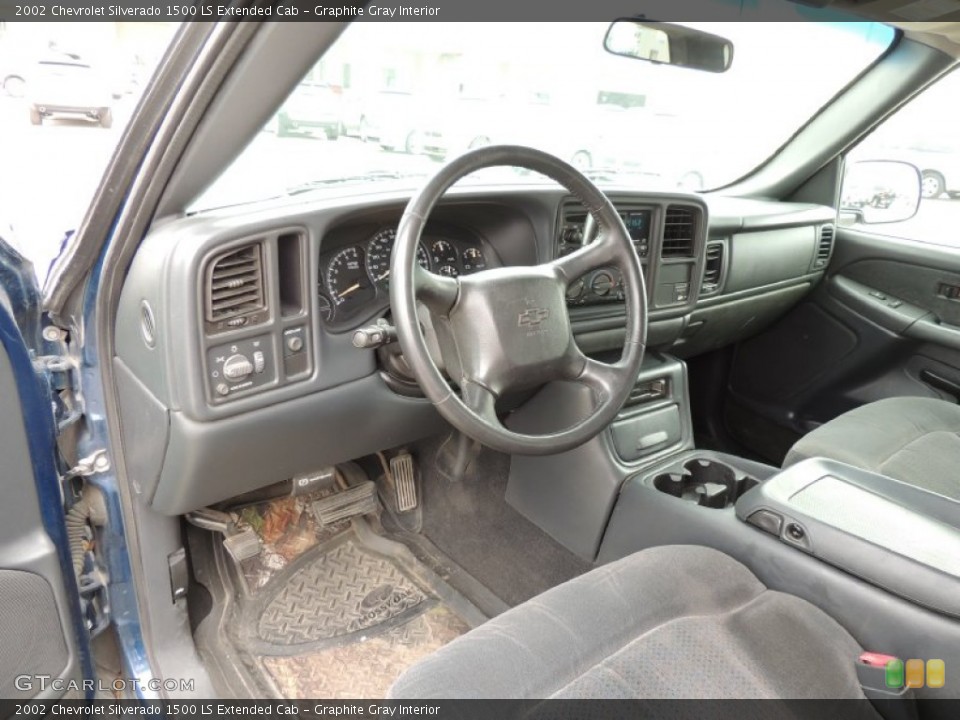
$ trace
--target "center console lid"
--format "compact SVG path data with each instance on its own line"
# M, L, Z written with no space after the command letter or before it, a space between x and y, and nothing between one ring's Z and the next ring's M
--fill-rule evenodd
M734 506L738 518L821 560L899 596L939 612L960 618L960 503L894 479L831 460L812 458L791 466L743 495Z

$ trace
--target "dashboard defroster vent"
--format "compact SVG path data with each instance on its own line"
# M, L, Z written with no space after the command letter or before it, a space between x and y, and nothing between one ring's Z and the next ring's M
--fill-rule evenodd
M711 243L707 245L705 268L701 289L701 295L707 295L715 293L719 290L723 267L724 247L724 243Z
M205 290L206 310L206 319L212 324L249 315L265 308L264 282L261 243L254 243L238 249L233 249L220 255L210 263Z
M696 212L694 208L672 205L667 208L665 216L661 257L666 258L693 257L695 244L696 230Z
M833 248L835 229L833 225L825 225L821 227L819 240L816 254L814 262L814 268L819 269L824 267L828 264Z

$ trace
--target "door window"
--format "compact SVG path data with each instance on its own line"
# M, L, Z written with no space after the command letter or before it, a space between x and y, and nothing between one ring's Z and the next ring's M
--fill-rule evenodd
M960 234L955 229L960 226L960 72L953 71L890 117L848 155L847 164L864 161L892 160L910 163L921 172L921 201L916 215L904 221L889 223L862 223L863 215L851 219L853 226L877 234L945 245L960 246Z

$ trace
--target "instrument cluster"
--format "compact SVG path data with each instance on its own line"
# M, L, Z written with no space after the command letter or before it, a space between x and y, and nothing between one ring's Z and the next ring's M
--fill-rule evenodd
M389 306L389 286L392 256L396 238L396 230L392 227L382 227L363 242L349 245L322 254L319 262L318 295L321 319L328 325L337 325L354 320L364 320ZM488 258L480 241L468 241L428 234L423 237L417 251L417 262L423 269L441 275L453 277L475 273L488 268Z

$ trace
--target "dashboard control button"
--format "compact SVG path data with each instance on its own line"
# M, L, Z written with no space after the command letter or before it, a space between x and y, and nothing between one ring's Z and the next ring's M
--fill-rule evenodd
M233 380L240 380L245 378L253 372L254 366L246 356L240 354L236 354L227 358L223 365L223 373L226 378Z
M218 383L215 389L217 393L222 396L226 396L229 392L229 386L225 383Z
M286 345L289 351L295 353L300 351L303 347L303 338L298 335L290 335L286 340Z
M615 283L611 275L606 272L599 272L592 278L590 287L594 294L601 296L607 295L614 287Z
M254 372L259 374L263 372L265 368L265 357L263 351L254 351L253 356Z

